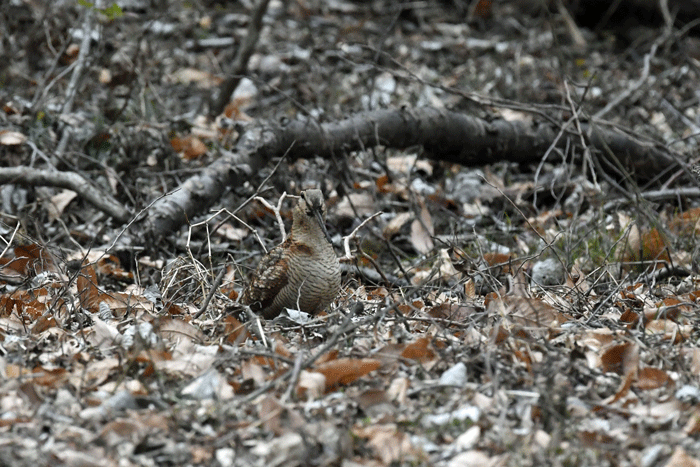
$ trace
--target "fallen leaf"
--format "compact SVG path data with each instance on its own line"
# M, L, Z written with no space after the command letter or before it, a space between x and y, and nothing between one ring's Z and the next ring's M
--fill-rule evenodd
M411 212L404 212L396 215L390 220L384 228L382 233L385 239L390 239L394 236L399 233L402 227L408 222L414 218L414 214Z
M601 356L602 370L605 372L614 372L621 375L626 375L632 373L636 374L639 363L639 346L632 343L626 343L622 344L616 344L605 348Z
M9 130L0 130L0 145L11 146L23 144L26 142L27 138L23 133L17 132Z
M672 386L674 383L669 374L665 371L657 368L646 367L639 370L635 386L640 389L645 390L654 389L667 386Z
M401 353L402 358L421 361L423 363L436 359L436 354L430 343L429 338L424 336L417 339L413 342L407 345Z
M416 250L417 251L422 254L428 254L434 247L434 243L432 237L434 234L434 229L431 215L425 205L421 206L420 219L415 219L411 224L411 233L410 237L411 243Z
M362 359L346 358L341 358L314 367L313 371L323 374L326 380L326 392L336 388L340 384L346 385L351 383L357 379L379 368L381 364L379 360L367 358Z
M413 446L408 435L399 431L395 425L391 424L385 425L373 425L365 427L355 427L352 431L355 436L366 439L384 465L402 464L407 463L411 459L417 460L425 457L425 454L419 449Z

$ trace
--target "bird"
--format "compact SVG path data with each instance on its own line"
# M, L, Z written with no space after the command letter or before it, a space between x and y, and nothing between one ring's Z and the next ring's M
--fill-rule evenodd
M308 189L300 193L299 201L293 210L293 223L290 233L282 243L271 250L262 258L240 300L242 304L249 306L252 311L267 319L274 319L286 308L296 309L314 315L326 309L339 294L341 279L340 265L325 225L326 209L323 195L320 189Z

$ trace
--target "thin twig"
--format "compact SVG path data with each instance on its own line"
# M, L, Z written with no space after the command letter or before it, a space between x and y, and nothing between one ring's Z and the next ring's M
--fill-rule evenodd
M212 105L210 111L210 115L214 116L222 113L233 93L240 82L242 77L247 71L249 58L251 56L258 41L262 27L262 19L266 11L269 0L258 0L250 20L245 38L239 48L232 67L229 78L220 85L218 98Z
M296 141L293 141L289 147L279 160L272 170L267 176L259 185L255 192L251 196L238 206L235 210L231 212L225 209L223 210L226 212L232 217L238 221L251 231L262 246L266 254L267 252L266 247L262 241L256 229L250 226L235 215L238 212L249 203L253 200L256 199L269 179L274 175L290 151L295 145ZM215 232L223 225L225 221L222 221L213 228L211 234ZM206 221L207 222L218 215L221 211L221 210Z
M71 113L73 109L73 105L77 89L84 76L84 71L87 58L90 52L90 46L92 35L95 14L92 7L85 7L85 19L82 25L82 30L83 36L75 66L66 90L66 98L61 113L61 117ZM68 128L68 124L61 125L62 136L54 152L57 158L61 157L70 139L72 133Z
M280 231L283 241L286 237L286 233L283 220L280 213L282 204L285 198L288 196L286 192L283 192L279 199L276 207L270 204L263 198L258 196L258 197L253 198L272 211L275 215Z
M17 222L17 224L13 232L9 241L6 241L6 245L2 252L1 254L0 252L0 258L4 257L5 254L12 244L13 240L17 233L20 227L20 222Z
M299 376L301 372L301 368L303 361L303 354L299 353L296 358L292 369L292 373L290 379L287 389L281 399L281 403L283 403L291 397L293 391L296 386Z
M644 56L644 64L640 78L629 87L615 97L602 109L592 116L594 120L601 119L606 114L637 90L646 82L649 76L650 62L656 53L658 46L658 42L655 42L651 47L650 51Z
M658 201L671 199L692 198L700 198L700 188L694 187L684 187L682 188L678 188L658 190L637 193L636 195L640 198L651 201ZM608 201L603 207L603 212L607 212L614 209L618 209L622 206L629 203L638 201L638 198L625 197L627 198L619 198Z
M354 238L357 234L360 229L364 227L367 223L376 217L383 214L383 212L379 211L369 217L362 222L348 235L343 238L343 243L345 255L344 259L352 259L355 257L351 253L349 244L350 240Z
M363 306L360 302L356 302L350 309L343 322L339 328L324 345L321 346L315 354L300 364L299 369L302 370L309 367L319 358L323 355L339 341L340 337L346 333L358 328L369 321L376 320L378 315L370 316L353 324L352 319L354 315L362 310ZM273 387L279 380L284 381L291 378L295 370L296 366L281 376L270 381L248 395L244 399L245 402L250 401L263 394Z
M202 305L198 311L193 317L193 319L198 319L206 310L210 302L214 295L217 291L223 279L226 269L224 266L219 273L212 284L209 292Z

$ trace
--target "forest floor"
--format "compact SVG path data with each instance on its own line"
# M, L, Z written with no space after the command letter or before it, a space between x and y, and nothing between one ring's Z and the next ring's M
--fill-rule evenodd
M0 11L0 321L0 466L129 466L134 465L319 466L700 466L700 345L698 247L700 191L688 170L697 162L700 127L700 40L689 27L649 24L630 15L622 27L586 24L596 12L570 17L563 8L539 9L534 2L450 2L270 1L247 70L223 116L208 117L212 99L246 37L254 4L247 2L132 0L102 9L86 2L13 0ZM687 169L673 173L635 174L601 168L595 150L560 146L537 156L540 163L520 164L489 159L468 167L439 160L419 146L403 149L380 146L322 157L276 159L239 186L231 186L181 228L157 239L143 232L152 205L236 146L237 138L261 121L338 121L364 110L422 108L448 109L483 119L556 124L575 133L582 121L621 130L645 144L663 148ZM293 311L268 321L240 313L236 302L261 254L283 240L275 214L255 196L276 205L281 196L321 187L328 204L328 229L339 256L345 256L343 239L349 237L340 296L326 312L310 317ZM56 173L79 175L78 186L57 182ZM293 202L285 199L279 213L288 226Z

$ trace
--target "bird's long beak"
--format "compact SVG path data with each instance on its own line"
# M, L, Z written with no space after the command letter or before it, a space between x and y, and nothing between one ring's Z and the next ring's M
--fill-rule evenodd
M325 235L329 243L332 244L332 240L328 232L326 227L325 222L322 216L321 210L314 209L314 214L316 218L316 219Z

